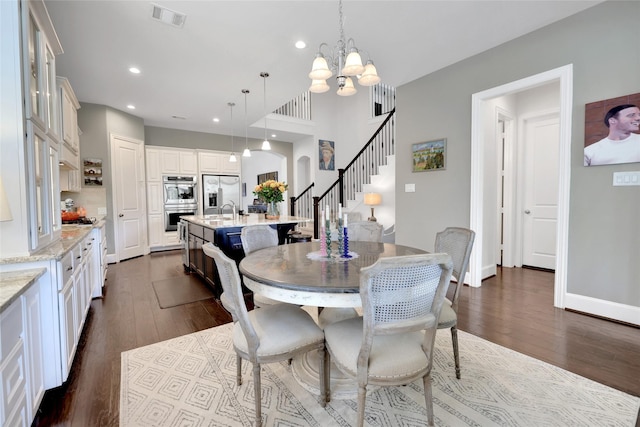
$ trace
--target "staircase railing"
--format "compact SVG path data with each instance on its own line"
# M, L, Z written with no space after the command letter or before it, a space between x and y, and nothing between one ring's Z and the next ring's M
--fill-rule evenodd
M321 210L320 206L325 206L332 221L334 220L340 204L345 205L345 200L354 200L356 192L361 192L364 184L370 183L370 177L377 174L379 166L386 164L386 157L395 153L395 109L394 108L369 140L349 164L343 169L338 169L339 177L321 196L313 196L314 239L319 237L319 219ZM295 206L292 200L292 213Z
M311 183L301 194L296 197L290 197L290 211L292 216L302 217L307 218L312 218L313 210L313 196L311 191L314 186L314 183Z

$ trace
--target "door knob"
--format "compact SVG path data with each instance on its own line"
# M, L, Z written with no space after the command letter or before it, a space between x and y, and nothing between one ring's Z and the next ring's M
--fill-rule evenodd
M121 213L122 214L117 215L120 217L123 217L125 215Z
M525 214L530 214L531 212L531 211L527 209L527 210L524 211Z

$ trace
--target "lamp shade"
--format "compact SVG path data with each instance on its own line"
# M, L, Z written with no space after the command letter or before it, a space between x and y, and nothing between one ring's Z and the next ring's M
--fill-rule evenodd
M330 88L330 87L326 82L326 80L312 80L312 83L310 87L309 86L309 91L315 93L322 93L327 92Z
M326 60L322 54L318 53L315 58L312 65L312 69L308 76L313 80L325 80L333 75L332 71L329 68Z
M262 142L262 146L261 149L265 151L271 150L270 142L266 139Z
M368 61L365 67L364 66L364 71L358 81L360 85L365 86L372 86L378 84L381 80L379 76L377 75L377 71L375 66L372 61Z
M364 204L367 205L371 206L380 205L381 201L381 195L378 193L365 193L364 196Z
M342 70L342 74L348 76L353 76L362 74L366 68L362 64L361 58L357 50L352 50L348 55L345 62L345 65Z
M345 83L343 87L339 87L337 91L337 94L341 96L349 96L354 95L357 91L357 90L354 86L352 79L348 76L345 80Z
M231 163L237 162L237 159L235 153L232 152L230 155L229 160L229 162L233 162Z
M244 157L251 157L251 153L249 149L247 148L245 148L242 155Z
M0 221L9 221L13 220L11 211L8 200L2 180L0 176Z

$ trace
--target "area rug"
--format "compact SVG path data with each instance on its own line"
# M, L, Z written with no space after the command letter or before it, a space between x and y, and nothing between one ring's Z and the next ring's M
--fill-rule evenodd
M152 282L152 286L156 295L159 305L163 309L207 299L214 298L214 293L199 279L189 275L184 276L180 276Z
M462 379L455 379L450 333L447 329L437 333L433 374L433 397L436 426L610 426L633 427L640 407L640 399L466 333L459 331ZM243 362L243 383L239 388L235 381L236 357L232 347L231 324L217 327L122 353L120 413L120 426L187 426L230 427L254 425L253 383L250 363ZM262 365L262 400L263 426L319 426L354 426L357 418L357 401L350 399L333 399L324 409L320 406L318 397L299 385L292 375L290 365L286 362ZM426 411L421 380L406 386L379 388L367 396L365 425L379 427L426 426Z

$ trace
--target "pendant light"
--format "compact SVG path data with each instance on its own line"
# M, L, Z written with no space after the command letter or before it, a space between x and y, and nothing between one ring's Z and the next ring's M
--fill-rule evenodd
M263 77L264 85L264 138L261 149L265 151L271 150L271 147L269 142L267 138L267 120L266 97L266 78L270 76L268 72L261 72L259 76Z
M236 104L232 102L230 102L227 104L230 108L230 115L231 135L232 151L229 157L229 162L237 162L237 159L235 154L234 141L234 137L233 116L233 108Z
M251 92L247 89L242 89L242 93L244 94L245 102L245 115L244 119L245 123L245 148L242 155L244 157L251 157L251 153L249 149L248 148L248 136L247 115L247 94Z

